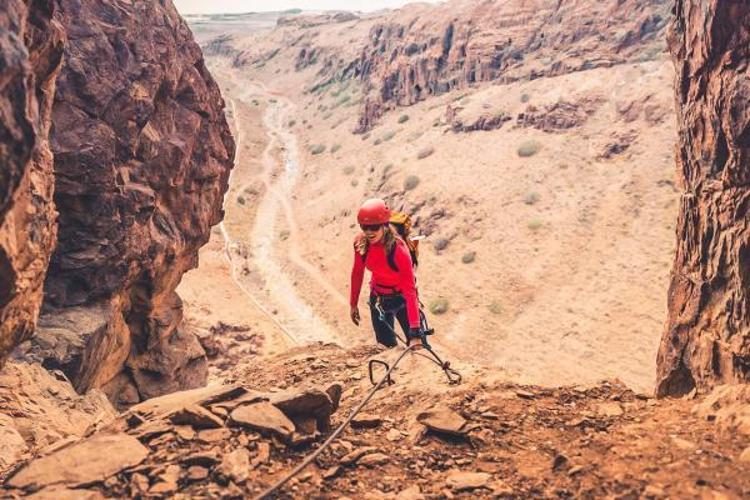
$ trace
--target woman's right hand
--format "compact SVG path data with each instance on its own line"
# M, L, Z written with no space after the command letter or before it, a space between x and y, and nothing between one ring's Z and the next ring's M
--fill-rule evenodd
M360 315L359 311L358 306L352 306L350 309L350 316L353 323L358 326L360 322Z

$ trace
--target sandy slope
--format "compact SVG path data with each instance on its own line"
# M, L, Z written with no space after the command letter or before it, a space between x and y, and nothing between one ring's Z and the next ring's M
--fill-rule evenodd
M674 130L671 90L672 66L664 59L500 86L487 84L437 97L387 114L379 126L366 136L353 134L360 90L355 83L336 84L320 95L304 92L316 78L314 68L295 72L293 60L283 52L264 64L232 69L222 57L210 60L231 101L253 105L240 95L258 81L267 88L255 97L279 113L267 115L264 133L281 149L254 150L253 160L257 165L249 178L258 194L244 206L236 206L234 194L227 197L227 227L231 226L233 209L246 215L263 214L253 225L245 218L240 239L257 258L248 275L250 289L273 281L279 296L263 298L282 323L297 313L320 318L319 333L305 338L335 338L346 344L372 342L369 328L356 328L348 322L346 302L356 208L362 200L372 195L387 196L408 207L419 206L420 223L433 229L424 246L419 276L421 298L428 306L439 297L449 300L448 313L432 316L441 348L466 362L489 365L521 382L549 385L592 382L614 376L639 390L651 390L656 348L666 313L665 293L672 253L677 194L672 181ZM549 132L508 123L499 130L454 134L446 123L446 105L455 108L466 124L483 113L506 113L513 117L533 106L539 111L560 101L593 106L591 114L577 127ZM367 31L356 22L352 28L338 27L322 31L327 43L345 43ZM280 41L278 32L265 33L235 42L263 54ZM542 147L532 157L519 157L517 148L531 139ZM608 144L626 143L625 151L603 158ZM407 191L403 183L410 174L419 178L417 187ZM238 190L241 165L232 177L234 193ZM441 238L450 241L443 251L432 248ZM276 172L267 177L272 150ZM284 169L290 157L295 168L292 176ZM461 261L471 251L477 256L471 264ZM417 155L430 147L434 153L421 160ZM317 145L326 147L324 153L312 154ZM258 125L257 119L242 129L247 131Z

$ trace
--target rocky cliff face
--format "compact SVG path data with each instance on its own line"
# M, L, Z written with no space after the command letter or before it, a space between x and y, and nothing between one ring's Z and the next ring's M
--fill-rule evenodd
M147 1L129 4L89 1L59 0L56 17L66 30L65 62L58 79L53 111L52 147L55 157L55 202L60 213L58 246L51 261L45 287L45 307L34 352L50 367L62 368L80 392L99 386L117 403L130 403L175 390L204 384L207 372L205 355L196 338L181 325L182 305L174 290L185 272L197 265L197 251L208 239L211 226L222 220L222 201L233 159L234 144L223 114L223 100L187 27L170 2Z
M624 0L600 2L543 0L538 1L514 0L510 2L450 2L405 22L396 17L373 26L369 39L358 60L339 70L339 78L353 76L362 80L369 94L363 106L357 131L367 131L384 112L396 106L410 105L431 95L439 94L478 82L499 80L505 82L551 76L600 67L604 67L656 56L663 48L663 35L668 13L668 2L664 0Z
M62 30L52 19L54 2L50 1L34 1L7 0L0 12L0 156L0 275L0 368L11 349L33 333L42 299L42 288L44 276L55 241L55 212L52 200L53 186L52 159L47 138L50 125L51 106L62 53Z
M669 317L658 355L657 395L682 395L696 388L702 391L716 384L750 381L750 229L747 222L750 215L750 49L750 6L745 2L721 2L717 0L701 0L696 2L677 1L675 8L676 17L669 36L669 44L677 70L676 93L680 132L677 156L678 168L684 190L677 227L677 250L669 293Z

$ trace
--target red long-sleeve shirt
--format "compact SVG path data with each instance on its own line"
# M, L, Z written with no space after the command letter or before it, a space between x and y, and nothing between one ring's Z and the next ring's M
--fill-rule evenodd
M370 244L364 260L355 247L354 254L354 261L351 274L351 286L350 303L352 307L357 306L364 277L365 268L371 271L370 289L376 293L383 294L399 293L405 298L407 316L410 328L419 328L420 324L417 291L410 253L404 241L397 240L395 249L394 260L398 271L393 270L388 263L385 246L381 243Z

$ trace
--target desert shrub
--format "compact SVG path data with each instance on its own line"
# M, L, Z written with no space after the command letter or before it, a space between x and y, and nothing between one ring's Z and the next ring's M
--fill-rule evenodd
M355 171L355 167L353 165L349 165L345 167L344 167L343 171L345 175L350 175Z
M269 98L269 103L277 103L277 99L273 98L271 98L270 100Z
M372 143L376 146L381 144L382 142L381 138L376 138L374 142Z
M533 205L539 201L540 200L540 196L538 193L534 192L529 192L524 198L524 203L528 205Z
M237 201L240 205L244 205L246 201L244 197L242 196L238 196Z
M334 114L331 112L326 112L322 117L323 120L327 120Z
M291 233L287 230L282 230L279 235L280 240L283 241L287 240L289 238L290 234Z
M330 153L333 154L337 152L337 151L341 149L341 145L339 144L334 144L331 148Z
M390 140L395 136L396 132L394 131L387 131L382 137L382 141L385 142Z
M520 100L523 103L527 103L530 99L530 95L525 93L521 95Z
M317 144L312 146L311 146L310 150L311 154L316 155L323 153L326 149L326 146L321 144Z
M432 314L438 315L446 313L449 309L449 303L447 299L442 297L434 300L429 304L429 309Z
M423 149L419 151L417 155L417 159L423 159L427 157L428 157L434 153L434 148L430 146L430 147L423 148Z
M493 314L498 315L502 314L502 308L501 304L497 301L494 301L488 305L488 310Z
M290 128L295 126L296 122L296 120L290 120L288 123L288 127L290 127Z
M541 144L536 141L531 140L527 141L520 145L517 151L518 156L523 157L529 157L535 155L541 148Z
M407 141L409 142L413 142L419 139L424 133L424 131L420 130L418 130L413 132L407 137Z
M370 135L370 133L369 132L362 135L361 140L365 141L365 140L369 139Z
M467 264L474 262L476 256L476 252L474 251L470 251L465 253L462 257L462 263Z
M532 219L527 225L528 228L533 231L537 231L543 227L543 223L541 220L537 219Z
M447 238L441 237L434 241L433 246L436 251L441 251L448 247L450 240Z
M393 163L387 163L383 168L383 173L384 175L388 173L393 167L394 166Z
M358 179L355 178L351 180L351 185L352 187L356 187L357 186L359 182Z
M419 177L415 175L410 175L405 178L404 183L404 189L405 191L409 191L415 189L418 185L420 181Z
M409 120L410 116L406 114L402 114L398 119L398 122L399 124L404 123Z

